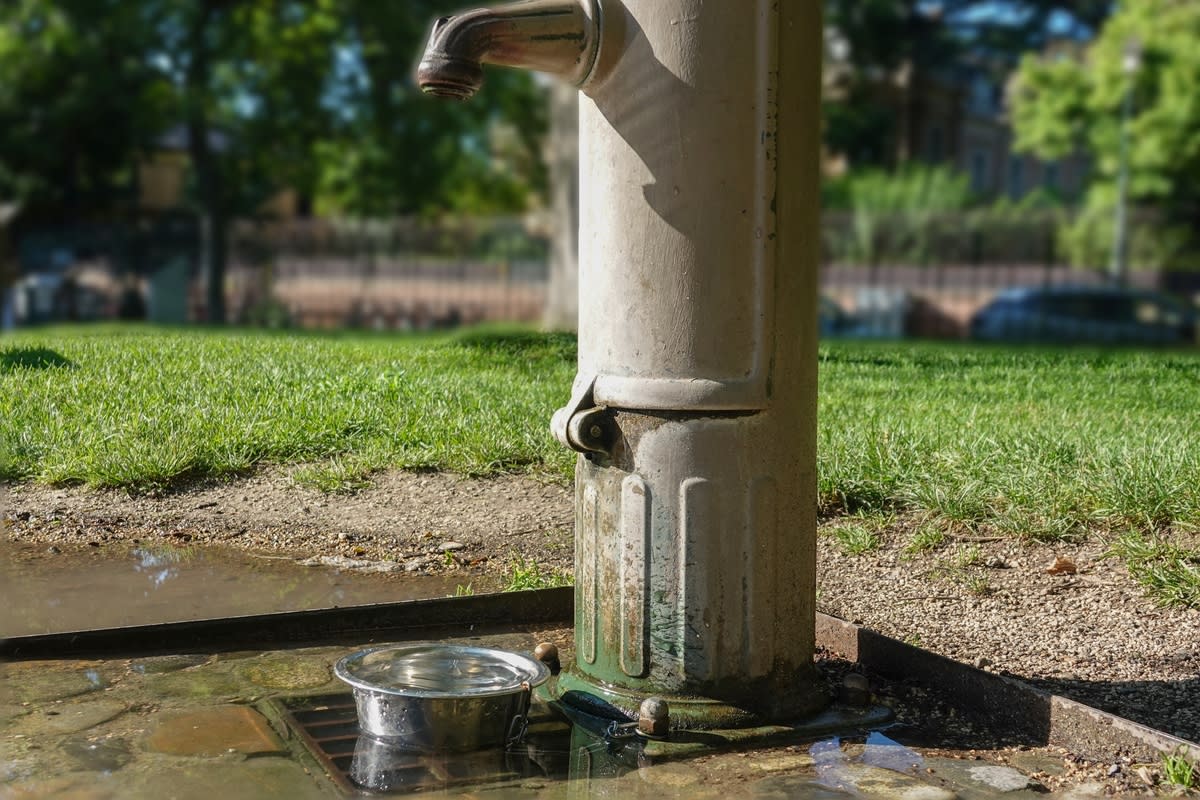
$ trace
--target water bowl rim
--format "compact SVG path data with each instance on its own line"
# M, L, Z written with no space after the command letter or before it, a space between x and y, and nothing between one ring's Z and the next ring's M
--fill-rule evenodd
M526 687L535 688L548 680L551 673L546 665L530 656L503 649L478 646L445 644L437 642L413 642L399 645L389 645L367 648L348 654L337 661L334 667L335 676L355 689L370 693L396 696L444 699L493 697L516 693ZM433 690L401 686L387 686L363 680L354 674L353 666L374 654L389 651L414 651L436 649L464 657L489 658L516 668L526 673L524 679L513 684L484 689L449 691Z

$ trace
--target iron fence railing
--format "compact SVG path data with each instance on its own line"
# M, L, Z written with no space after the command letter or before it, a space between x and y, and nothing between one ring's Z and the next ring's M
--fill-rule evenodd
M225 288L230 322L327 328L352 327L397 330L449 327L485 321L540 321L547 300L549 232L524 218L349 220L327 219L237 223L231 232ZM1109 282L1107 240L1102 221L1058 211L990 211L947 214L830 212L822 220L821 293L855 321L861 335L955 337L968 335L971 319L1003 290L1011 287L1101 286ZM40 319L67 318L65 309L117 308L117 292L129 290L129 268L139 273L152 310L162 310L167 294L189 297L178 304L178 321L203 319L204 275L198 270L198 237L129 232L122 238L136 244L106 252L93 247L49 280L14 288L15 306L31 297L47 307ZM1179 237L1146 215L1134 217L1128 286L1170 292L1188 303L1200 296L1200 269L1189 269L1185 250L1180 258ZM98 295L91 305L64 297L65 287ZM107 282L92 279L106 268L111 275Z
M230 313L235 320L271 324L287 323L307 327L366 327L392 330L442 328L487 321L534 321L541 317L546 295L548 241L519 218L459 219L436 221L409 219L378 221L309 220L271 224L240 223L233 234L227 286Z

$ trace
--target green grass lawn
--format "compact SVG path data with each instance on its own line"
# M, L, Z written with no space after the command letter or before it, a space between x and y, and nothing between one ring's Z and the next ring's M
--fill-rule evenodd
M0 341L0 476L49 482L82 482L99 486L163 487L192 477L238 473L262 462L309 464L302 476L325 488L343 488L377 468L446 469L474 475L531 468L567 474L569 458L547 432L549 416L565 396L573 377L574 338L506 330L446 337L333 336L106 327L31 331Z
M352 489L379 468L446 469L474 475L529 469L567 479L573 459L548 434L549 415L569 396L575 353L573 338L502 329L436 336L316 335L113 327L32 330L0 339L0 478L157 489L197 476L232 474L264 462L304 464L297 477L326 490ZM1200 527L1200 356L1193 353L999 348L913 343L834 342L821 349L819 494L823 512L874 515L914 512L943 527L1050 540L1100 533L1112 536L1129 560L1154 549L1156 536ZM1132 530L1145 547L1124 537Z

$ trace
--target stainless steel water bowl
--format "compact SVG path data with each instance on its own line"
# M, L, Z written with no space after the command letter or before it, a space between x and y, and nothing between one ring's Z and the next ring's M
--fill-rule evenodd
M361 732L394 746L423 752L464 751L504 746L519 739L524 731L532 690L549 678L549 668L531 657L497 649L429 643L413 643L360 651L340 659L334 673L353 688Z

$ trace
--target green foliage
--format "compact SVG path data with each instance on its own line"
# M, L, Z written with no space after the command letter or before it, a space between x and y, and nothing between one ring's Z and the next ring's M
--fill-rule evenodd
M110 209L129 202L132 183L130 154L147 145L164 124L172 102L172 88L162 81L151 64L137 56L144 51L149 27L139 4L117 0L14 0L0 5L0 161L0 202L21 201L28 218L46 217L53 210Z
M941 548L947 541L947 537L944 531L939 526L927 522L923 524L913 535L905 548L906 553L912 555L931 551Z
M1108 555L1118 557L1125 561L1132 577L1163 605L1177 605L1200 609L1200 550L1184 548L1159 536L1135 531L1131 531L1120 536L1109 549Z
M1070 265L1081 268L1106 269L1111 260L1115 227L1113 201L1095 198L1108 196L1112 193L1104 191L1107 187L1095 187L1089 194L1088 203L1072 217L1064 220L1057 234L1057 250ZM1187 227L1180 225L1164 225L1151 217L1143 216L1130 222L1130 238L1128 252L1129 264L1132 268L1149 270L1186 269L1194 259L1188 252L1194 236Z
M453 0L407 0L401 4L356 0L16 0L0 8L0 198L23 200L34 217L124 214L135 203L135 166L168 129L186 130L192 140L192 201L215 219L254 212L277 190L287 186L325 208L352 213L393 214L443 210L480 211L521 210L546 181L539 144L546 125L539 89L526 72L489 70L488 85L471 104L444 103L425 98L414 85L411 68L434 18L461 5ZM205 154L194 143L212 141Z
M885 258L923 264L930 256L930 244L937 231L937 225L949 212L964 212L971 200L968 178L960 173L945 167L931 167L913 164L897 171L868 170L850 173L829 183L825 190L827 205L835 208L840 205L850 210L851 226L848 235L838 232L827 243L836 260L874 264Z
M1006 3L1004 13L980 13L978 0L940 0L934 14L930 4L909 0L826 0L825 9L831 56L836 49L846 51L826 64L831 87L824 104L824 139L829 152L847 156L854 165L892 166L896 157L897 126L903 116L902 107L921 86L919 79L898 90L892 79L903 69L919 76L938 73L958 65L964 52L993 54L998 62L1043 45L1052 35L1062 35L1064 21L1072 25L1076 34L1095 30L1110 12L1110 0L1012 0Z
M853 556L869 552L879 548L881 543L878 533L870 525L855 521L839 525L831 530L830 534L843 554Z
M423 96L410 77L433 19L461 7L457 0L406 0L402 3L382 3L375 0L339 0L347 26L343 55L350 78L339 86L343 109L332 135L319 144L316 161L319 169L317 196L319 211L374 216L413 213L433 213L447 208L474 213L524 210L529 193L543 191L546 178L539 143L548 123L541 91L525 71L489 69L483 89L468 103L452 103Z
M1162 768L1164 780L1167 784L1187 789L1200 788L1200 768L1193 764L1188 757L1185 747L1182 746L1174 752L1162 756Z
M573 578L568 574L552 568L544 568L535 561L528 560L520 556L515 556L509 566L505 585L503 591L507 592L570 586L573 582Z
M1121 3L1098 37L1081 58L1027 56L1021 64L1012 103L1017 149L1054 159L1083 146L1091 155L1098 183L1111 185L1118 174L1123 105L1127 94L1132 92L1133 119L1130 126L1130 196L1134 199L1164 203L1176 211L1192 213L1200 196L1200 105L1200 50L1194 45L1200 38L1200 4L1173 0L1131 0ZM1139 69L1131 75L1122 67L1128 43L1138 41L1142 50Z

